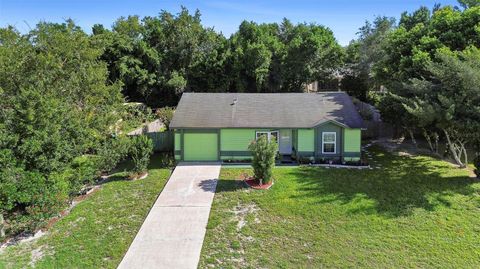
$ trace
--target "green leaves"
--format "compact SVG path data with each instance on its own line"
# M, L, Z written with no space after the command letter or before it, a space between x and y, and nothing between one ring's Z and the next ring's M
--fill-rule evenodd
M17 223L16 228L9 228L9 233L15 233L24 229L33 229L64 207L70 195L75 194L84 184L94 180L97 170L96 165L85 160L80 162L79 156L95 152L107 138L120 117L123 99L120 92L120 85L116 83L107 83L108 70L106 64L98 60L102 52L99 42L85 33L71 21L61 24L41 23L24 36L12 28L0 29L0 81L2 91L0 101L0 142L2 150L0 177L0 211L4 212L9 223Z
M147 168L150 161L150 157L153 152L153 143L151 139L143 135L132 137L132 144L130 150L130 154L134 163L134 171L138 174L142 173L147 171Z
M252 165L256 179L259 180L260 185L270 183L272 180L272 172L275 165L275 158L277 154L278 149L278 145L273 137L269 140L266 135L262 135L255 141L251 142L248 148L251 152L253 158L252 161Z

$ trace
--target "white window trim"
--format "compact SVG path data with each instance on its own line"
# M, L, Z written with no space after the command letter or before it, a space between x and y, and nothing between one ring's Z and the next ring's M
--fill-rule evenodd
M336 154L336 148L337 150L336 143L337 141L336 136L336 132L322 132L322 154ZM324 149L324 145L327 144L333 144L334 146L334 152L325 152ZM330 135L328 134L333 134L334 136L334 142L325 142L325 138L324 140L325 135Z
M272 133L276 133L277 134L277 138L276 143L279 143L279 131L256 131L255 138L256 139L258 138L258 134L266 134L267 136L267 140L270 142L271 141Z

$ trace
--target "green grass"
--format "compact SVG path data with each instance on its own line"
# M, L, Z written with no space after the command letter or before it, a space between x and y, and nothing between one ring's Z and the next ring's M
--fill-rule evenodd
M203 246L200 264L201 268L217 267L226 268L350 268L354 267L369 268L480 268L480 182L468 176L468 171L454 168L449 164L429 157L401 157L392 155L377 149L372 149L372 165L379 168L368 170L331 169L311 167L291 168L278 168L274 170L275 183L271 189L266 191L247 190L239 179L245 173L252 173L247 169L222 169L207 229L206 239Z
M113 181L103 184L101 188L75 207L70 213L59 221L49 230L47 234L35 241L10 247L0 255L0 268L19 268L32 267L32 254L42 253L40 258L34 264L36 268L116 268L127 250L153 203L165 184L170 174L170 170L163 167L162 158L154 155L149 171L149 175L146 179L134 181L124 180L126 172L119 172L113 177Z

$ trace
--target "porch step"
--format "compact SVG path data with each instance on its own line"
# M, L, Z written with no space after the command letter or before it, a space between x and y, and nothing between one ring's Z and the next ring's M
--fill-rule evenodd
M294 163L294 161L290 155L282 155L281 158L280 162L283 163Z

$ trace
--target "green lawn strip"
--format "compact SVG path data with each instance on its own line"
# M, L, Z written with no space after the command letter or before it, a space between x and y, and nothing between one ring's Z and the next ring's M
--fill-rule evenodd
M290 268L353 267L374 268L397 267L433 267L478 268L480 264L480 182L469 177L466 170L453 168L450 164L428 157L399 157L373 148L371 164L379 169L363 170L308 167L274 169L275 183L271 189L266 191L254 191L246 188L239 180L245 172L251 174L250 169L222 169L210 217L200 263L201 269L212 266L226 268Z
M116 268L139 229L156 198L163 188L170 174L170 170L162 167L160 158L153 156L149 175L146 179L134 181L124 180L127 173L123 172L115 174L115 180L104 184L101 188L75 207L70 213L59 221L42 237L36 241L28 243L24 243L9 248L0 255L0 268L19 268L30 267L34 256L39 255L39 260L35 262L35 268Z

